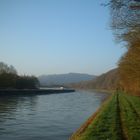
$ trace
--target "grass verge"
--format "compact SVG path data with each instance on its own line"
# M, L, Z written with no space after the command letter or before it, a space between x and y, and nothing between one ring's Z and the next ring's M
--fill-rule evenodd
M91 116L85 124L69 139L71 140L140 140L140 98L138 97L132 96L122 93L115 93L109 98L93 116Z

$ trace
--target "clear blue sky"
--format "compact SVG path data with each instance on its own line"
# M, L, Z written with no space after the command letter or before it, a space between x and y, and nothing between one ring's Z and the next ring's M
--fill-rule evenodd
M115 44L114 39L112 32L109 27L110 21L109 11L107 7L100 6L103 0L35 0L0 0L0 61L6 62L8 64L12 64L18 70L19 74L32 74L36 75L45 74L58 74L63 73L76 72L94 74L98 75L107 71L115 67L120 57L124 52L124 48L120 47Z

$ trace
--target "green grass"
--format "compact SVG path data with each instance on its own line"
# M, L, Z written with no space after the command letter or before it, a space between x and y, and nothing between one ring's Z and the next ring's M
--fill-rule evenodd
M140 99L137 97L130 96L125 94L119 94L120 101L121 105L120 104L121 109L122 119L122 123L124 127L125 133L127 137L127 139L132 140L140 140Z
M75 134L72 138L71 140L140 140L140 98L138 97L132 96L122 93L117 93L113 95L112 96L102 107L100 111L94 120L88 126L85 131L80 134Z

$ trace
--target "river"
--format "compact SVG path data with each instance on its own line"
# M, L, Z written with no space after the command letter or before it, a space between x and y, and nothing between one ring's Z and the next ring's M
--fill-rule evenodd
M0 97L0 140L68 140L72 133L76 130L95 112L102 102L107 96L105 93L101 93L82 91L78 91L71 93L55 94L43 95L21 96L4 96Z

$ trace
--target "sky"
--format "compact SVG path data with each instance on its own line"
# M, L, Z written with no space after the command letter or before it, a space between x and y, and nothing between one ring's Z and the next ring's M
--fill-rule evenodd
M19 74L39 75L46 74L59 74L72 72L81 73L85 73L97 75L107 72L107 71L116 67L119 59L125 51L125 48L115 43L111 28L110 27L110 17L109 8L101 5L104 0L40 0L0 0L0 61L4 62L15 67Z

